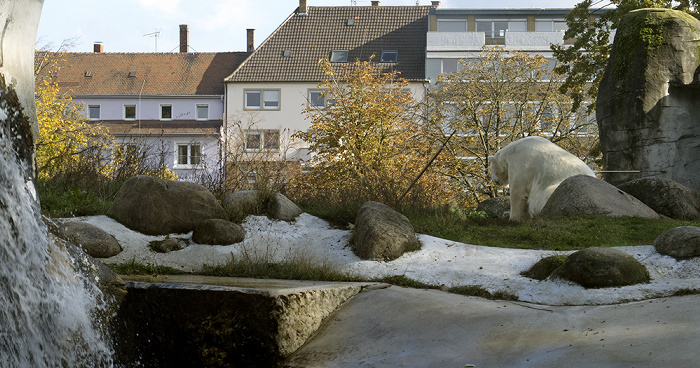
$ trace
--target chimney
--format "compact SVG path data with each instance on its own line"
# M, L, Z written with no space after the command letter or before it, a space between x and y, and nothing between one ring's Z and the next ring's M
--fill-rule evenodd
M254 50L254 33L255 29L247 29L247 52L253 52Z
M440 1L432 1L432 3L431 7L434 8L438 8L440 5Z
M189 33L188 26L189 25L183 24L179 26L180 28L180 53L186 53L188 52L189 44Z
M374 7L379 7L380 5L380 1L374 0L372 1L371 2L371 6Z
M103 50L103 45L101 42L97 41L94 44L94 53L103 53L104 49Z
M298 14L306 14L308 10L307 7L307 1L305 0L299 0L299 3Z

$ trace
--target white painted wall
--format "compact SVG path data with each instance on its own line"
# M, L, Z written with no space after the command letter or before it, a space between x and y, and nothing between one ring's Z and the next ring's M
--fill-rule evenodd
M160 120L160 108L161 104L171 104L173 108L173 120L196 120L196 105L201 104L205 104L209 105L209 120L219 120L223 118L223 96L141 96L141 99L137 96L76 96L73 100L83 102L85 106L85 115L87 118L87 105L100 105L101 114L100 120L123 120L124 105L128 104L137 106L137 119L148 120Z
M235 141L236 127L238 123L245 129L255 130L278 129L282 140L281 147L286 160L308 159L307 143L302 141L292 139L291 136L297 131L305 131L310 127L311 123L303 112L307 105L308 91L313 90L319 90L318 83L301 83L287 82L283 83L227 83L226 118L225 124L228 128L227 139L231 142ZM280 110L245 110L245 91L250 89L280 89ZM410 83L410 88L415 96L422 99L425 94L425 89L422 83Z

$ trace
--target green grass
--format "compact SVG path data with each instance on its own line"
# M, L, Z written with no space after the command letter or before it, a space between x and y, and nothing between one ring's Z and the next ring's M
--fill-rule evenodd
M119 264L108 264L106 265L116 273L122 275L175 275L186 274L187 272L164 266L145 264L139 263L132 259L131 261Z
M351 276L339 271L337 267L331 263L314 263L302 258L296 258L281 262L271 262L264 260L253 261L245 259L238 260L233 258L224 264L219 266L204 266L202 270L199 274L210 276L254 278L271 279L305 280L346 282L361 281L358 277Z
M623 246L650 245L663 232L671 228L688 225L700 227L700 222L694 222L665 219L647 219L635 217L620 217L586 216L553 220L535 219L516 224L506 219L477 219L455 213L447 213L447 211L436 211L432 213L406 213L417 232L464 243L507 248L536 249L560 251L577 250L595 246Z

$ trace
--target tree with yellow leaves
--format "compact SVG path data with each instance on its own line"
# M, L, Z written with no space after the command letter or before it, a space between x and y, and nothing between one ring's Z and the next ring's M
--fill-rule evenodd
M312 158L307 164L309 171L296 179L297 186L314 199L331 203L359 203L369 200L379 201L390 205L398 205L402 194L421 169L432 148L432 142L423 134L421 109L415 100L406 80L399 77L396 71L382 69L378 64L371 61L358 61L349 65L335 65L326 60L320 60L319 65L327 79L318 86L323 89L324 106L309 106L305 111L312 124L308 131L295 133L295 137L308 142ZM413 206L428 206L450 196L448 186L431 170L422 177L403 203Z
M41 52L36 54L35 65L35 75L37 79L35 95L40 134L36 142L36 153L38 177L42 179L52 178L57 175L72 172L76 172L85 167L100 168L96 174L107 175L109 171L105 162L111 150L112 138L106 128L96 124L89 124L84 117L83 105L72 100L71 96L61 93L56 76L58 68L54 58L60 57L60 53Z

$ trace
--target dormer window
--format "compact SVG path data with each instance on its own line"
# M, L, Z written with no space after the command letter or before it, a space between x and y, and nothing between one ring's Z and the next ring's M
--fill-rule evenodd
M330 62L333 63L347 63L348 61L348 50L332 50L331 55Z
M396 50L382 50L380 59L380 63L396 63L398 59L398 51Z
M85 73L85 77L91 77L93 76L93 72L91 71L86 71Z
M134 71L130 71L128 75L129 78L132 78L136 76L136 72Z

